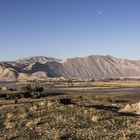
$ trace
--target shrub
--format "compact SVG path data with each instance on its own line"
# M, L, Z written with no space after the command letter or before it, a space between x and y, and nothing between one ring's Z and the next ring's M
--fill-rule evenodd
M22 85L20 88L20 90L28 93L29 95L29 97L35 98L39 98L43 96L44 96L44 88L43 87L35 86L34 87L30 85Z
M44 88L43 87L39 87L35 86L37 87L32 88L30 92L32 98L39 98L43 96L44 96Z

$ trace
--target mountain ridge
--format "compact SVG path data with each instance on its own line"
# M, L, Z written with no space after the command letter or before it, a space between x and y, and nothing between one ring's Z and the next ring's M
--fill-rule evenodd
M138 60L133 60L117 58L109 55L105 56L99 55L89 55L91 56L83 57L79 57L63 59L59 59L51 57L39 56L28 57L23 59L21 59L14 61L1 61L0 64L0 81L19 81L23 79L25 80L29 80L33 78L37 80L42 79L46 79L49 77L54 78L54 77L75 78L86 78L97 79L114 78L118 78L122 77L127 78L135 77L136 78L140 77L140 61Z

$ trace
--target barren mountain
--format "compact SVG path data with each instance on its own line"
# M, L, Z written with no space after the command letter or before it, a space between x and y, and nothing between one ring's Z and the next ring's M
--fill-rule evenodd
M121 59L110 56L97 56L93 55L91 56L85 57L69 58L71 59L62 60L54 58L40 56L27 58L11 62L1 62L0 65L0 80L3 81L14 81L19 80L38 79L52 77L56 77L77 78L92 78L96 79L113 78L118 78L122 77L127 78L139 78L140 76L140 61L134 61L125 59Z

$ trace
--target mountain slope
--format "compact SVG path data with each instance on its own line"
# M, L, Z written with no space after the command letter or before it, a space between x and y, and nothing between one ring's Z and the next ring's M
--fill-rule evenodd
M120 77L129 78L133 77L138 78L140 77L140 61L134 61L125 59L121 59L110 56L98 56L93 55L91 56L85 57L81 58L81 57L67 59L65 60L61 60L59 59L40 56L22 59L23 60L18 60L14 62L1 62L0 65L0 81L12 81L26 79L30 78L39 79L44 76L44 78L51 77L63 77L61 76L68 78L92 78L96 79L113 78L118 78Z

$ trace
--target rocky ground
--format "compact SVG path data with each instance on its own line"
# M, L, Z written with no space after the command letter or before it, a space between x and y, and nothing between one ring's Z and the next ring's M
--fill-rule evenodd
M109 96L101 96L89 94L81 94L76 95L72 94L73 95L62 95L52 96L46 97L42 99L20 99L16 105L13 100L6 101L0 99L0 139L3 140L69 140L130 140L140 140L140 116L132 112L120 112L128 103L133 104L131 103L139 102L131 97L127 99L126 98ZM136 99L139 100L139 98Z

